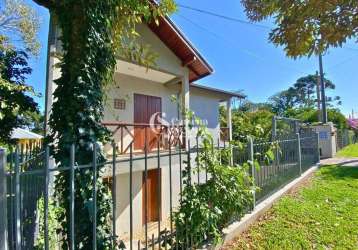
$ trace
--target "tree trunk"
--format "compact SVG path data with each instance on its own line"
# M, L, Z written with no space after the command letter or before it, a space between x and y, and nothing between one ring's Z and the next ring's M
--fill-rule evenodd
M62 167L69 166L70 160L70 146L75 143L75 157L77 166L93 163L93 143L105 142L107 135L107 131L101 124L103 112L103 86L109 76L113 71L115 61L114 54L109 35L111 33L104 14L98 13L98 9L104 7L98 5L103 4L96 1L73 1L69 6L57 7L53 14L57 15L58 24L61 30L61 36L63 53L60 65L62 75L55 82L57 86L54 92L54 101L49 122L51 129L50 140L53 144L55 161ZM93 202L92 187L93 173L92 169L83 169L75 171L75 232L75 249L92 249L93 245ZM96 217L98 222L97 229L97 249L103 249L111 246L111 231L106 219L110 214L110 199L99 177L96 186L98 190L97 199L98 207ZM62 227L62 233L67 241L63 242L63 249L67 249L70 243L70 205L68 197L70 196L70 176L67 170L56 176L55 186L56 196L61 204L66 209L59 216ZM105 159L98 153L97 163L101 162Z

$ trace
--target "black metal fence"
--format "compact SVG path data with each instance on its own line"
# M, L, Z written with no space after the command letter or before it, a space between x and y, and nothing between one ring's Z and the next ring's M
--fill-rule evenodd
M178 249L178 245L172 244L176 239L175 224L173 218L173 214L178 206L183 188L183 179L182 174L186 163L192 164L193 173L192 181L198 183L205 183L210 177L205 169L196 169L195 161L200 148L197 140L193 146L186 150L181 147L170 147L165 152L161 149L159 144L156 152L137 154L133 154L132 144L127 155L117 155L116 145L112 145L112 153L108 155L105 162L98 164L96 160L84 165L77 165L75 157L76 153L76 146L72 145L69 152L70 160L69 165L59 168L53 164L48 147L31 152L24 152L19 148L7 155L7 164L0 160L0 171L3 171L6 184L6 198L1 200L1 205L5 203L7 209L5 243L9 249L56 249L65 239L53 229L59 225L51 215L53 209L62 206L53 200L54 186L54 180L59 173L67 172L69 177L69 191L70 217L68 222L69 228L69 249L76 249L76 233L75 216L79 216L74 209L76 184L75 180L76 172L85 169L89 170L92 174L93 181L92 194L94 202L91 211L93 219L92 235L93 241L92 248L97 249L97 205L96 198L98 194L96 188L97 178L103 178L108 185L108 193L112 195L111 223L112 239L120 239L120 246L129 249L168 249L171 245ZM217 144L217 150L227 150L230 146L232 153L232 158L229 162L234 165L241 165L247 162L257 162L259 166L252 164L251 173L259 190L254 194L256 204L260 203L264 198L278 190L284 185L296 178L319 161L318 138L316 134L289 137L274 141L256 142L250 139L248 144L240 148L225 144ZM190 249L198 243L191 241L184 249ZM97 151L94 145L93 159L97 159ZM102 175L97 176L98 169Z

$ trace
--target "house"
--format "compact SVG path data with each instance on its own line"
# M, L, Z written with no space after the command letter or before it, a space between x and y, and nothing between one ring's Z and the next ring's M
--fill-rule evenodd
M30 151L42 145L43 136L37 134L25 129L20 128L16 128L12 131L11 135L11 139L16 141L16 143L20 148L22 150L25 152Z
M139 42L149 46L159 56L154 67L147 68L118 58L114 77L115 83L108 87L105 105L103 122L113 133L113 137L116 144L116 159L120 159L116 164L116 232L120 238L133 238L133 234L141 233L145 224L147 232L156 227L158 220L162 222L162 228L167 227L171 212L178 206L181 184L181 171L183 167L183 160L177 151L187 150L190 142L195 143L195 131L189 130L187 119L183 121L182 108L193 110L197 116L204 120L215 142L225 139L230 140L232 134L231 127L231 104L232 98L242 98L241 94L204 86L194 82L213 73L213 69L199 52L169 18L161 18L158 27L155 23L138 25L137 31L140 35ZM47 90L46 115L50 113L53 99L52 94L55 87L53 80L57 78L60 73L53 65L57 62L57 58L49 56ZM219 105L227 105L228 128L220 128L219 115ZM50 55L60 49L58 41L58 31L52 27L50 43ZM157 157L148 157L146 162L141 156L145 153L150 156L154 156L158 150L162 153L159 166ZM192 179L205 182L205 176L202 172ZM129 164L129 154L131 146L136 159ZM113 157L111 147L107 144L105 151L109 157ZM172 158L168 157L168 150L174 151ZM114 182L109 173L107 177L109 182ZM171 101L171 96L175 96L178 102ZM219 136L224 131L227 136Z

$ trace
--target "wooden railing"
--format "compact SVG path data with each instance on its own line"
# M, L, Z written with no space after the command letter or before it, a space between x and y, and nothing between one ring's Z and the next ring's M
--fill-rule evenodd
M169 150L169 148L179 148L177 147L185 148L185 135L184 126L180 125L168 126L160 124L132 123L114 122L103 122L102 124L108 128L111 132L119 154L125 154L129 153L130 146L133 144L133 148L135 152L151 152L155 151L159 148L161 150Z

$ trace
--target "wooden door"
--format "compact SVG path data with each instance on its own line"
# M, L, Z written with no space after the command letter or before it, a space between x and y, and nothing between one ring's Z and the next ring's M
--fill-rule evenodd
M159 117L156 118L155 123L159 123L158 119L161 115L161 98L159 97L150 96L138 94L134 94L134 124L149 124L151 118L154 114L159 113ZM134 150L144 150L145 146L145 142L147 142L148 152L157 147L158 139L158 135L160 132L160 127L154 128L154 129L150 127L146 126L136 126L134 130Z
M143 192L142 199L142 220L144 225L146 222L145 217L145 213L147 213L147 223L152 222L158 221L160 218L159 209L161 197L161 193L159 193L159 187L161 180L161 171L157 169L152 169L154 170L148 170L147 173L147 181L145 177L145 172L143 172L143 176L142 191ZM147 211L145 210L145 206L147 203ZM147 194L147 201L145 198L145 194Z

